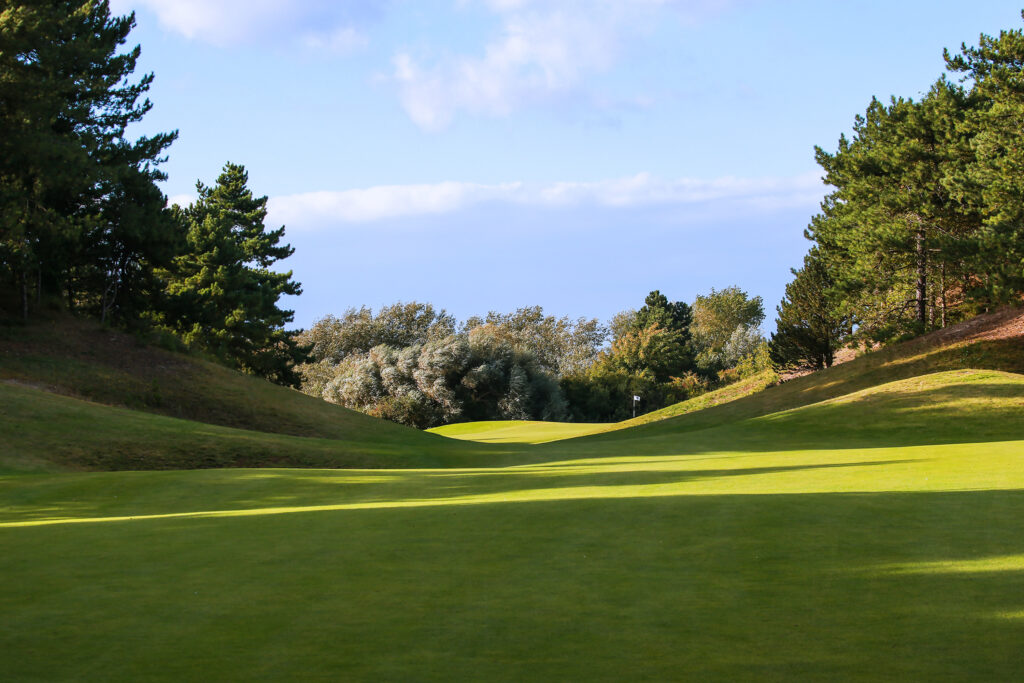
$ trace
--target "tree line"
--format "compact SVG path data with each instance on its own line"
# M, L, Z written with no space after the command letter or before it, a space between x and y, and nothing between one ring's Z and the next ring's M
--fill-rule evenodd
M946 326L1002 304L1021 302L1024 291L1024 108L1024 34L1020 29L1003 31L997 36L982 35L976 48L962 45L958 53L944 52L946 71L919 100L893 96L887 103L873 98L864 114L855 117L852 136L841 135L836 151L814 150L826 184L832 187L804 234L813 243L779 307L777 331L772 336L771 355L778 367L828 367L840 346L882 343Z
M420 302L398 303L378 310L353 307L340 316L326 315L298 337L309 351L309 361L299 366L303 391L335 403L419 428L466 420L539 420L610 421L629 417L639 395L641 413L703 393L712 387L769 369L768 347L759 327L764 318L763 302L734 286L697 297L694 303L671 302L657 290L649 294L642 307L617 314L607 326L594 319L549 316L538 306L472 317L461 323L446 311Z
M293 252L283 241L284 229L266 230L266 198L253 196L244 167L228 162L212 186L197 183L198 199L187 208L169 207L157 183L167 177L160 167L177 131L131 138L128 130L143 119L153 105L146 97L154 75L133 76L141 48L125 48L135 15L112 17L107 1L59 0L43 2L5 2L0 17L0 310L8 318L27 318L53 308L93 316L108 324L166 332L182 343L238 368L285 384L298 385L294 364L304 355L286 326L294 315L278 306L279 297L301 292L291 273L275 273L270 267Z

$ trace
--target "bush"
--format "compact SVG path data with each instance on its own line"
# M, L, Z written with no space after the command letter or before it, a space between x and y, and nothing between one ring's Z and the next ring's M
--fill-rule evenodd
M753 351L745 355L740 359L735 368L740 379L745 379L760 373L773 367L769 344L762 340Z
M523 419L560 420L566 417L566 405L558 384L531 351L514 345L484 327L473 330L466 336L451 336L401 348L379 345L364 353L349 355L336 365L325 362L303 366L304 387L308 394L318 392L328 401L413 427L426 428L456 421Z
M683 395L687 398L692 398L707 392L709 388L708 381L694 372L690 372L680 377L673 377L671 383L675 391Z

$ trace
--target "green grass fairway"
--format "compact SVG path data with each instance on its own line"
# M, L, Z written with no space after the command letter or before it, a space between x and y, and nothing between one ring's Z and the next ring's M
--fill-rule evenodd
M954 371L903 380L802 407L698 429L672 419L642 428L529 446L446 443L529 463L510 467L382 470L217 469L203 471L11 474L0 480L0 680L731 680L1014 680L1024 667L1024 376L994 371Z
M427 431L454 439L491 443L522 443L535 444L577 437L607 431L612 425L601 423L571 423L532 421L481 421L475 422L451 424L431 429Z

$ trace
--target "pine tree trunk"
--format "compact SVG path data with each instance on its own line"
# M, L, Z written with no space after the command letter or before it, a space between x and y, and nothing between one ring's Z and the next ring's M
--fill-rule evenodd
M917 319L923 329L927 321L927 259L925 247L925 237L923 228L919 228L916 237L917 275L916 297L917 309Z
M947 326L947 300L946 279L945 275L946 271L946 266L944 262L941 267L941 291L942 298L941 311L941 325L943 329Z

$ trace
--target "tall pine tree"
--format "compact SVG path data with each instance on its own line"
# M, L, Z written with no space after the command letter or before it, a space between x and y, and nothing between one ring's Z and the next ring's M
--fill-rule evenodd
M301 294L301 286L292 279L292 272L276 272L269 267L291 255L294 250L287 244L280 244L285 229L267 230L265 225L267 197L255 197L248 186L248 175L243 166L228 162L212 187L197 182L198 200L180 213L179 217L187 226L187 247L168 274L168 301L163 317L164 323L192 347L202 349L242 370L283 384L299 386L294 366L305 355L285 325L293 320L293 312L278 307L280 296Z
M80 305L102 315L120 313L121 303L134 299L156 265L166 262L173 252L174 224L166 219L164 201L154 182L164 177L156 168L176 132L129 140L125 136L128 125L140 121L152 106L143 97L152 82L152 74L131 80L140 52L138 47L122 51L135 17L111 17L106 0L57 0L48 2L4 2L0 16L0 178L0 307L17 310L26 317L35 304L64 295L72 307Z
M976 248L968 260L976 275L973 284L980 298L996 303L1021 301L1024 290L1024 147L1021 143L1024 126L1024 30L1003 31L996 37L981 35L977 48L963 46L959 55L946 54L947 68L963 75L971 87L970 96L974 105L960 128L964 138L970 140L974 158L954 178L959 200L977 207L983 218L983 228L977 232Z
M874 99L864 115L856 117L852 141L842 136L835 154L816 148L816 158L826 173L824 181L836 188L823 204L823 213L813 219L807 235L819 244L836 285L843 291L844 312L857 320L865 330L884 337L912 330L919 331L945 323L947 304L951 294L962 293L968 273L963 268L963 252L979 222L977 215L951 195L946 182L953 169L962 164L966 146L958 132L968 106L963 90L940 80L921 102L894 97L888 105Z

